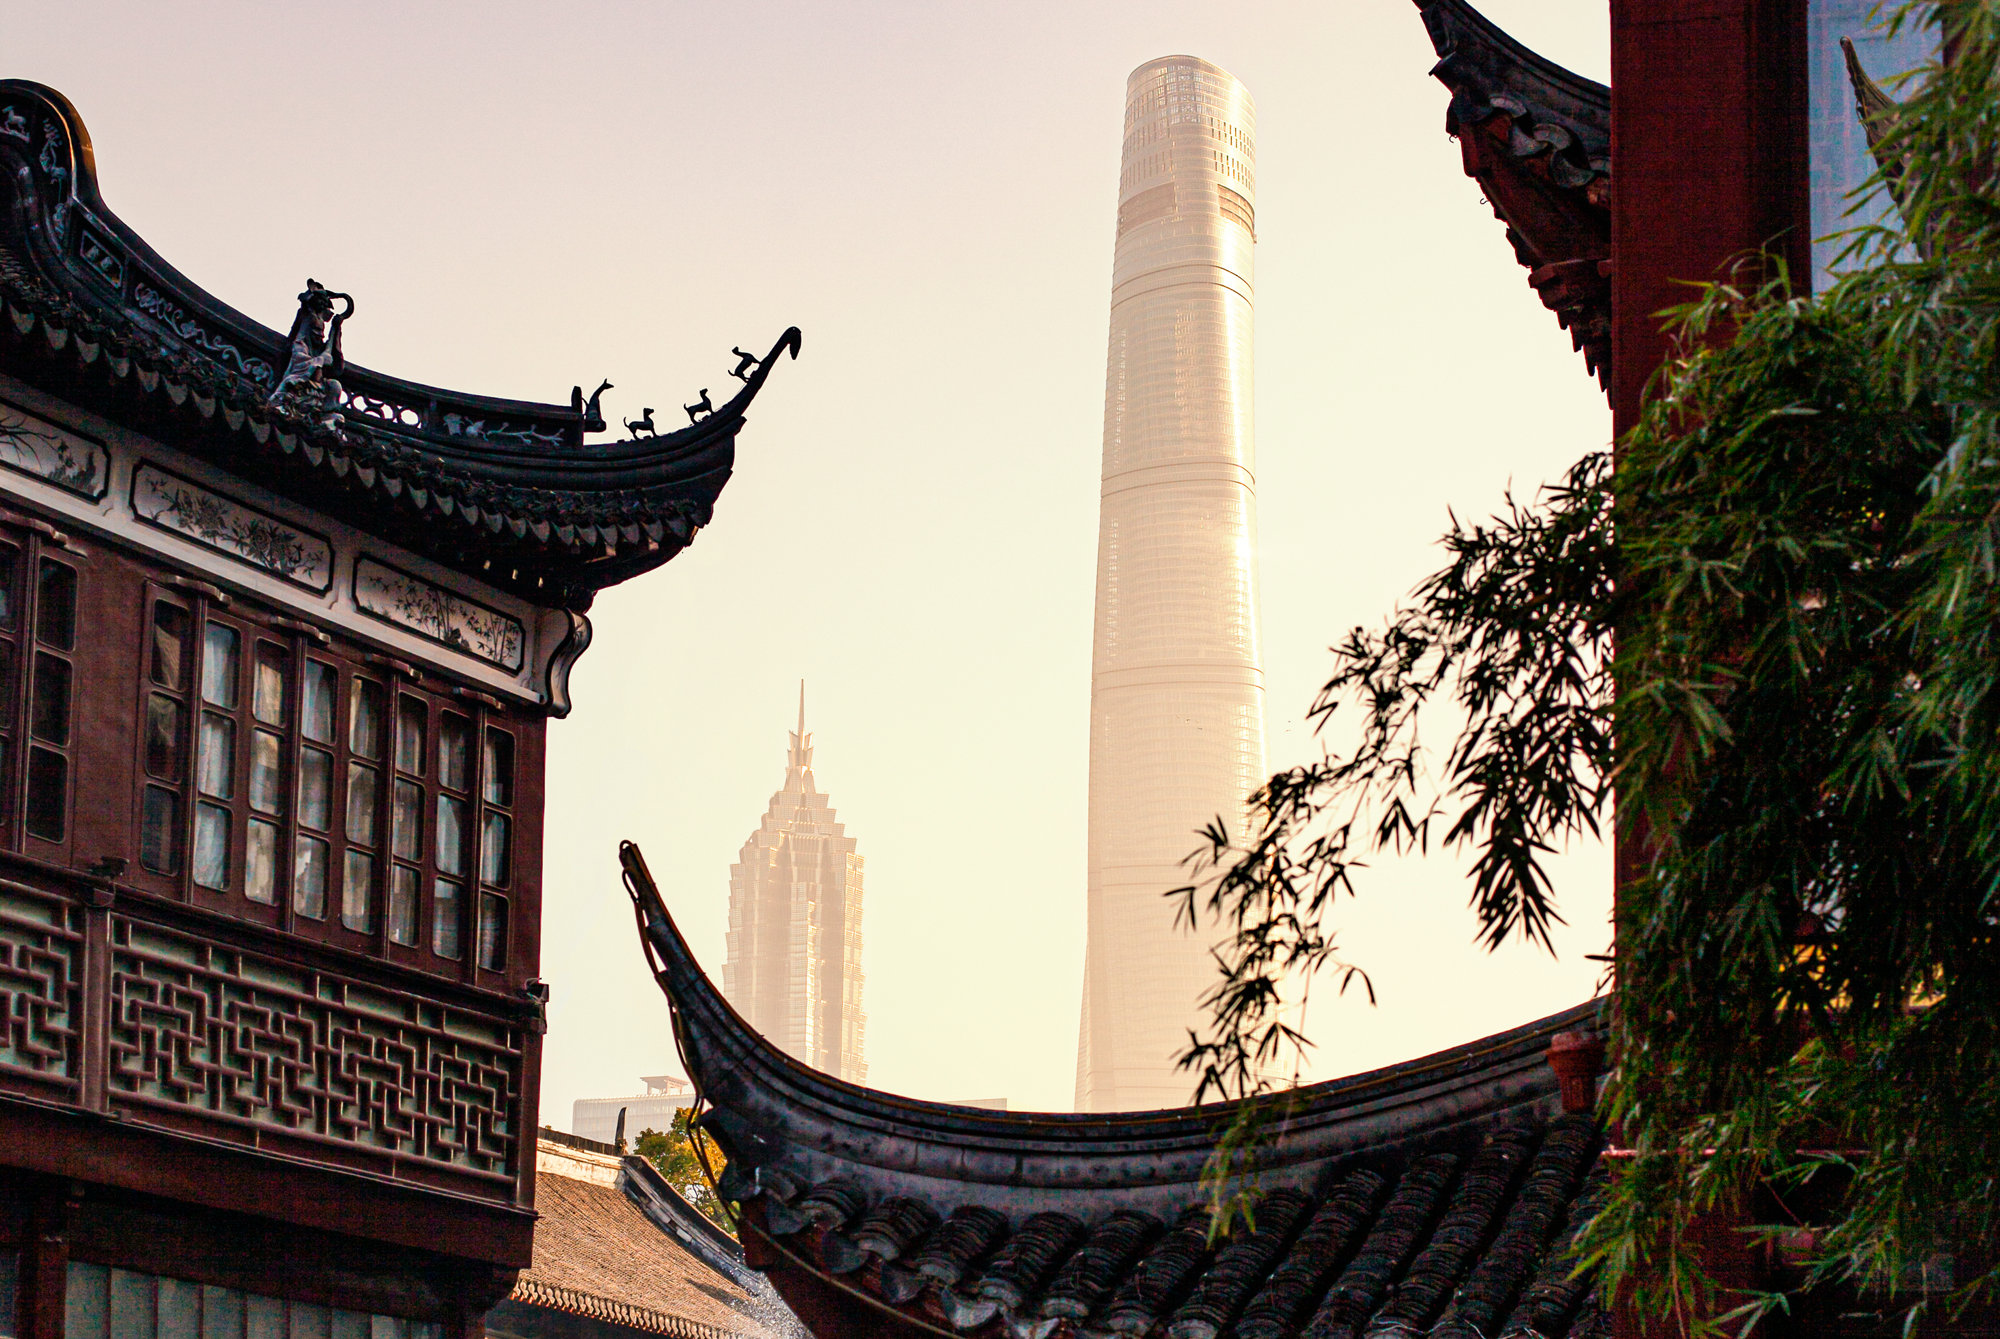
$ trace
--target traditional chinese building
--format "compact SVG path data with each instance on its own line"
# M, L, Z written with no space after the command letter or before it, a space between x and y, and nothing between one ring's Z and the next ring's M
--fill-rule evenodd
M0 1313L21 1337L470 1335L530 1262L536 1203L534 1126L546 990L539 977L545 729L569 710L568 670L589 644L593 592L665 564L709 521L749 407L797 331L736 366L742 389L677 431L602 442L597 396L534 404L422 386L345 362L345 329L367 303L309 281L289 332L262 327L197 287L121 222L100 197L89 137L75 109L52 89L0 82L0 836Z

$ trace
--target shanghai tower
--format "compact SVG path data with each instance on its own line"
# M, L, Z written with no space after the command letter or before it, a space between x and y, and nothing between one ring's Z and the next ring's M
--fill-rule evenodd
M1218 815L1241 828L1246 797L1265 780L1264 690L1259 649L1252 416L1252 250L1254 238L1254 108L1246 89L1227 72L1198 58L1174 55L1141 65L1128 79L1108 350L1091 706L1087 944L1075 1103L1082 1112L1183 1106L1194 1082L1172 1064L1216 975L1206 937L1177 929L1166 891L1189 881L1182 860L1198 845L1200 828Z

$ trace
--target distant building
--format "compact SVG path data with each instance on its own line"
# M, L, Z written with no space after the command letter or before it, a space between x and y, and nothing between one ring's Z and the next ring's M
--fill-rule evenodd
M1259 649L1252 397L1252 263L1255 189L1254 108L1247 90L1225 70L1191 56L1172 56L1146 63L1128 78L1107 365L1090 734L1087 945L1076 1089L1078 1111L1175 1107L1188 1099L1192 1080L1173 1065L1216 974L1205 939L1178 930L1165 893L1187 881L1183 861L1216 815L1241 823L1246 797L1265 781L1264 695Z
M853 1083L866 1080L861 939L863 861L824 793L817 790L811 766L811 738L805 731L804 690L801 684L798 730L792 734L786 776L757 830L747 839L731 872L731 900L724 983L726 997L757 1030L796 1059Z
M572 1133L583 1138L612 1145L618 1133L618 1118L621 1110L626 1113L624 1132L629 1148L640 1132L649 1129L666 1132L677 1112L695 1101L692 1087L686 1079L670 1075L642 1077L643 1092L629 1096L578 1099L573 1102Z

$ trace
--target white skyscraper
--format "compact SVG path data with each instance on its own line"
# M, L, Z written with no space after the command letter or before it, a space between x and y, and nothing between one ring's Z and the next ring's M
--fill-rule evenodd
M1176 931L1166 891L1188 880L1180 863L1198 843L1198 829L1218 814L1240 823L1245 799L1265 778L1264 694L1258 633L1252 415L1252 250L1254 238L1254 108L1246 89L1228 73L1198 58L1173 56L1146 63L1128 78L1108 354L1092 692L1089 816L1088 937L1076 1096L1078 1110L1129 1110L1183 1105L1193 1081L1172 1066L1215 975L1207 938Z
M760 826L747 839L731 872L730 915L724 978L725 997L760 1032L797 1059L840 1078L860 1083L866 1078L861 940L863 860L813 776L811 736L805 732L803 684L797 732L792 733L784 785L773 797Z

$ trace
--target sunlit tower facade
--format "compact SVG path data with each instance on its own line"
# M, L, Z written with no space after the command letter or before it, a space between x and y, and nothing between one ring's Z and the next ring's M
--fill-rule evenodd
M1076 1096L1078 1110L1132 1110L1184 1105L1193 1083L1172 1065L1215 974L1207 937L1177 931L1164 892L1187 881L1182 862L1211 818L1242 823L1244 800L1265 777L1264 692L1258 630L1252 401L1252 251L1254 240L1254 107L1246 88L1224 70L1194 57L1173 56L1143 64L1128 79L1108 353L1091 711L1087 945Z
M812 737L805 730L804 691L801 685L798 728L791 736L784 785L772 798L760 826L746 840L732 869L724 996L761 1033L800 1061L845 1080L865 1082L862 941L863 862L855 838L847 836L826 794L818 790L812 769Z

